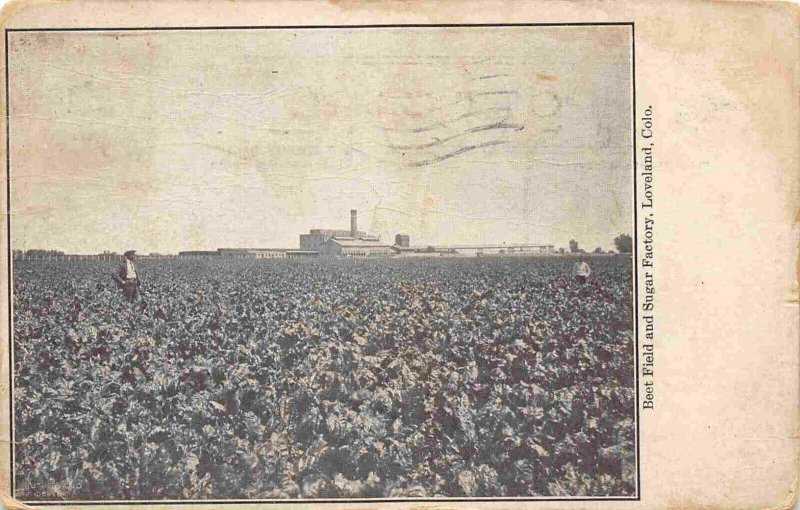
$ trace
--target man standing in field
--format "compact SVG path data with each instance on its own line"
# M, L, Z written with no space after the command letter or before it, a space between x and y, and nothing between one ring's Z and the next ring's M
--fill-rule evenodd
M132 302L137 300L139 295L139 287L142 285L139 279L133 262L135 254L135 250L129 250L124 253L124 260L114 278L118 286L123 292L123 294L127 300Z
M575 279L579 282L577 283L585 284L591 274L591 270L589 265L585 258L581 257L578 262L575 263L574 270Z

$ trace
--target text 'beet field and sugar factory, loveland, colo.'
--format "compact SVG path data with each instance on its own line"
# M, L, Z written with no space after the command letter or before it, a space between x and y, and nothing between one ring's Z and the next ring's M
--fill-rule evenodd
M640 202L640 209L643 217L642 248L640 261L644 286L644 293L641 302L643 328L640 329L641 349L642 356L641 365L644 389L642 401L642 408L651 410L655 409L656 394L654 376L654 362L655 332L654 321L655 299L654 268L654 215L653 211L654 197L654 163L653 158L654 144L653 140L654 132L653 109L649 105L644 111L641 119L642 127L640 133L644 142L641 148L640 175L642 186L642 196Z

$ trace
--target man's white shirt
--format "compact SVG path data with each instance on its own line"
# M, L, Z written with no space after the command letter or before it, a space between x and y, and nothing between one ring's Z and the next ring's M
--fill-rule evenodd
M589 265L585 262L580 262L575 264L575 275L580 276L588 277L591 272Z
M125 267L126 269L125 274L125 278L128 279L133 279L137 278L137 277L134 265L131 261L126 259L125 262Z

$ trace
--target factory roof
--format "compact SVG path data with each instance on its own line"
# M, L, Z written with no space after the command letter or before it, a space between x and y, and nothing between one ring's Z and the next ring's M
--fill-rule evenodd
M382 242L376 238L362 238L340 237L333 237L327 241L330 242L334 242L344 247L390 247L390 245Z
M351 235L351 230L337 229L310 229L308 234L300 234L303 235L315 235L338 236L345 237ZM358 230L356 232L356 236L362 236L366 235L366 232Z
M458 245L418 245L407 247L403 247L401 248L407 250L424 249L444 250L457 249L532 249L553 248L553 245L537 244L480 244Z
M189 251L181 251L177 254L182 255L218 255L219 253L218 251L204 250L193 250Z
M288 248L218 248L217 251L222 252L275 252L282 252L292 250Z

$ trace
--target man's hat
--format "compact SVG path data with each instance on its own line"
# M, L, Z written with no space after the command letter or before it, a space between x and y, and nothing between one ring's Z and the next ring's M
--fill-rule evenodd
M135 250L129 250L125 252L124 255L126 257L137 254Z

